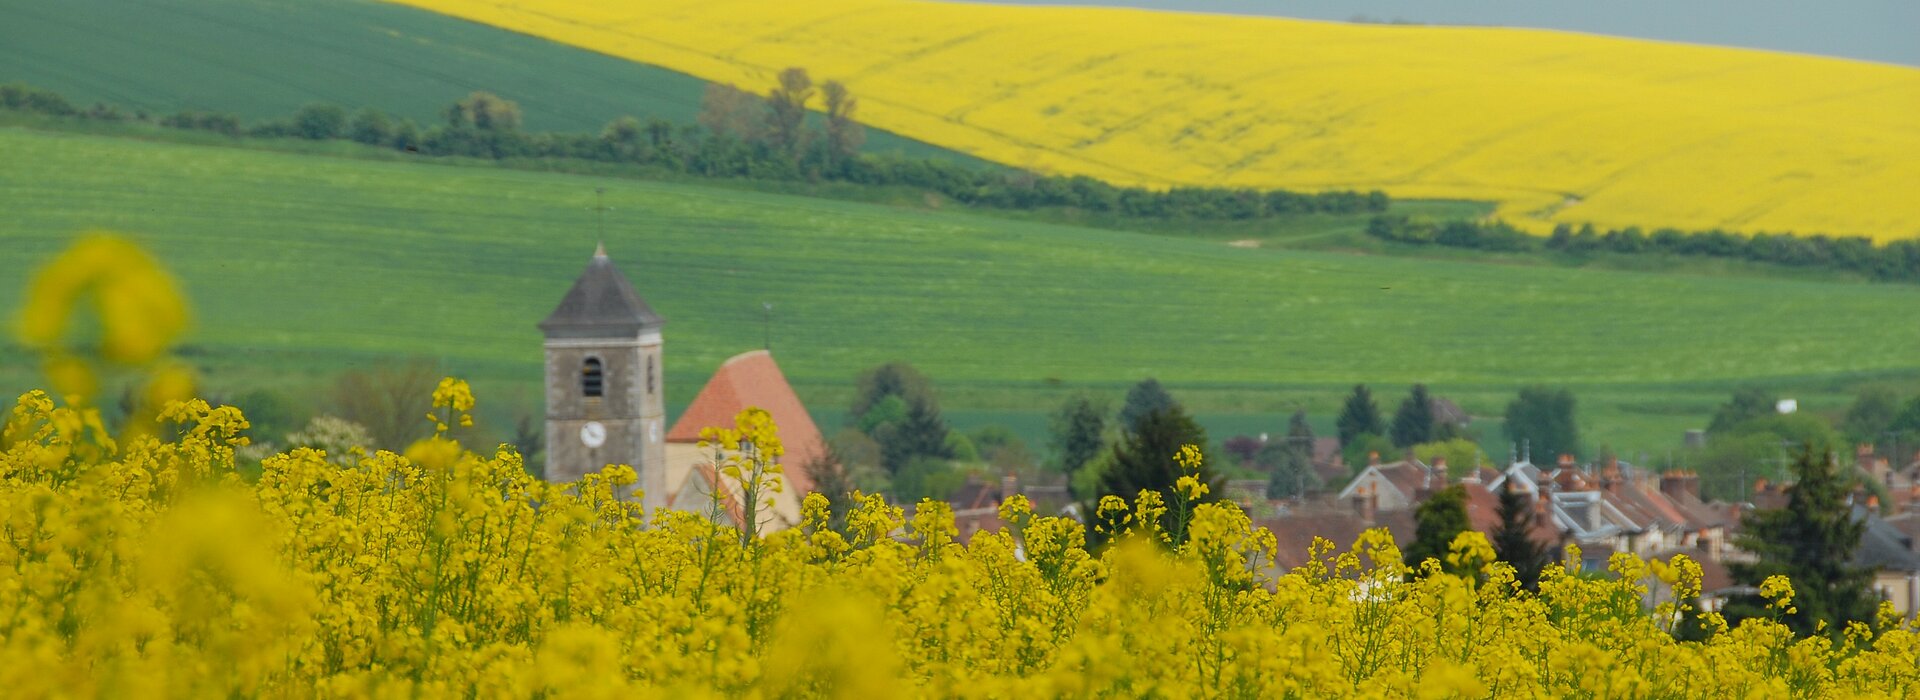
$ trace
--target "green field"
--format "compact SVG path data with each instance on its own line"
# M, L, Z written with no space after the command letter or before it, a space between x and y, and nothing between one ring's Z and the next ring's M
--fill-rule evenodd
M442 109L474 90L486 90L520 102L529 130L595 132L620 115L655 116L693 124L706 83L691 76L416 9L365 0L65 0L0 0L0 82L20 81L57 91L83 106L98 101L159 114L192 109L233 113L249 120L283 118L310 102L329 102L352 108L373 107L426 124L438 123ZM869 129L866 150L974 160L916 141Z
M1480 415L1496 416L1515 385L1534 381L1571 384L1581 396L1588 439L1629 453L1665 451L1736 385L1757 381L1782 389L1814 410L1835 411L1855 385L1920 377L1920 287L1497 265L1308 251L1236 248L1216 241L1013 221L974 214L826 200L699 185L273 152L4 127L0 176L0 308L16 308L27 274L81 229L103 227L130 233L151 246L186 282L198 319L184 350L216 391L261 383L310 389L338 370L400 356L436 357L448 371L477 378L485 397L537 397L539 335L534 328L585 262L596 238L593 189L606 187L608 247L667 320L670 402L684 404L722 358L762 344L762 302L774 303L772 337L778 358L824 422L833 423L856 371L891 358L911 361L934 377L957 423L1004 422L1033 436L1059 395L1081 387L1117 397L1128 383L1151 374L1168 383L1221 434L1281 424L1283 413L1305 406L1325 425L1344 387L1363 380L1392 402L1409 382L1426 381ZM10 393L38 382L31 358L11 346L0 353L0 388Z

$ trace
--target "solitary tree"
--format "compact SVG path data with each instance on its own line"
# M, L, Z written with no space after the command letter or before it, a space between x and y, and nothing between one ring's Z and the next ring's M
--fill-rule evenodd
M1849 490L1835 463L1822 448L1804 448L1792 468L1797 481L1787 490L1788 502L1784 508L1752 511L1743 518L1743 530L1736 542L1743 550L1756 556L1752 563L1731 562L1729 571L1736 582L1757 587L1769 576L1786 575L1795 591L1792 604L1796 611L1785 616L1786 623L1801 635L1814 634L1825 624L1825 633L1837 637L1848 621L1873 619L1875 597L1869 588L1873 570L1853 565L1854 555L1865 530L1865 521L1854 517L1847 499ZM1729 618L1736 619L1762 614L1764 602L1751 595L1730 600L1725 610Z
M1050 442L1056 467L1072 481L1071 477L1097 456L1103 447L1107 410L1086 394L1077 394L1068 398L1050 418Z
M347 135L356 142L372 145L386 145L393 139L393 130L391 121L385 113L368 107L356 113L347 127Z
M1355 438L1362 434L1370 434L1379 435L1385 432L1379 410L1371 396L1369 388L1364 383L1355 386L1347 400L1337 421L1337 433L1343 447L1352 444Z
M316 140L336 139L344 133L348 120L347 112L339 106L321 103L305 105L297 111L293 117L295 130L301 137Z
M780 73L777 86L770 90L767 97L769 134L774 147L784 153L797 157L803 146L806 105L814 93L814 87L805 70L797 67L790 67Z
M821 88L826 114L826 130L828 153L836 164L855 157L864 139L864 130L854 117L858 102L843 83L831 80L824 83Z
M1545 455L1578 454L1580 450L1577 425L1575 421L1575 397L1566 388L1552 389L1542 386L1530 386L1522 389L1506 409L1504 429L1509 439L1517 443L1523 441L1530 445L1532 451Z
M1708 427L1708 433L1719 433L1728 432L1746 422L1771 415L1776 412L1777 398L1774 394L1763 389L1747 388L1736 392L1727 403L1717 409Z
M1269 443L1268 448L1272 451L1271 464L1262 465L1270 468L1267 496L1271 498L1284 498L1302 495L1307 489L1319 486L1319 479L1312 469L1313 444L1315 437L1304 411L1298 411L1291 417L1286 438L1278 443ZM1267 457L1266 449L1260 457Z
M856 489L852 476L835 447L830 442L824 449L802 464L801 468L814 485L814 492L822 494L829 502L829 512L828 529L843 532L846 514L851 510L853 493Z
M1514 567L1517 579L1529 590L1537 589L1540 574L1550 562L1552 553L1548 544L1540 542L1533 537L1534 514L1527 496L1516 488L1501 488L1500 492L1497 513L1501 523L1490 539L1498 559Z
M1121 429L1128 432L1137 431L1137 424L1148 415L1168 409L1177 405L1175 401L1155 378L1147 378L1132 387L1127 394L1118 418Z
M430 423L423 419L430 407L430 398L440 374L433 362L423 359L414 359L398 364L384 364L368 369L350 371L337 378L332 393L334 407L341 418L364 427L370 434L373 448L401 451L432 432Z
M952 457L948 444L949 429L927 378L909 364L902 362L890 362L863 373L857 380L850 417L880 448L882 466L892 475L898 475L903 468L917 459L945 460Z
M1880 442L1891 426L1899 410L1897 398L1891 390L1884 387L1870 387L1857 396L1847 413L1843 425L1848 438L1856 442Z
M509 132L518 130L521 124L521 111L518 104L488 92L476 91L448 108L444 114L449 126L456 129L471 129L494 132Z
M713 135L745 142L758 142L765 132L767 108L766 102L756 95L730 86L717 84L708 84L702 96L701 107L696 119L698 123Z
M1458 534L1472 527L1467 513L1465 492L1458 484L1438 491L1417 507L1415 513L1415 539L1405 550L1405 562L1417 569L1428 557L1444 561L1452 541Z
M1400 405L1394 417L1389 434L1396 447L1405 448L1432 441L1434 434L1434 416L1431 398L1424 384L1415 384L1409 395Z

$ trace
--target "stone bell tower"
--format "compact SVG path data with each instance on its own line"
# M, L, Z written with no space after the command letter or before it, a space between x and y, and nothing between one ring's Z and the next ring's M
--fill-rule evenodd
M603 244L555 309L539 326L545 337L546 479L557 482L571 481L610 464L627 464L635 468L648 510L661 506L666 498L661 318L640 296L610 260Z

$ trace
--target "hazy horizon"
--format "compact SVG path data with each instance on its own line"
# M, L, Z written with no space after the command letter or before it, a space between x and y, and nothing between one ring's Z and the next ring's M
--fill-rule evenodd
M1342 21L1363 17L1375 21L1403 21L1426 24L1524 27L1572 31L1657 40L1739 47L1838 57L1920 67L1920 2L1894 2L1882 0L1835 0L1824 3L1803 3L1786 0L1628 0L1600 4L1563 0L1458 0L1442 4L1415 0L996 0L996 4L1105 6Z

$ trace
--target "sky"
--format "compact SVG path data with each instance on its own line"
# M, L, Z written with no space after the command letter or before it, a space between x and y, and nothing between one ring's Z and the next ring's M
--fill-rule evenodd
M1046 5L1100 5L1347 21L1361 15L1374 20L1402 20L1432 24L1491 25L1556 29L1629 37L1776 50L1920 66L1920 0L997 0L1009 4Z

